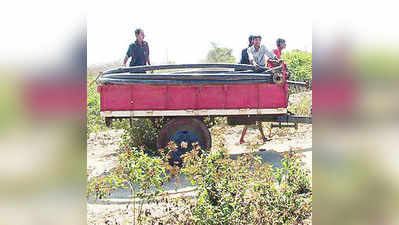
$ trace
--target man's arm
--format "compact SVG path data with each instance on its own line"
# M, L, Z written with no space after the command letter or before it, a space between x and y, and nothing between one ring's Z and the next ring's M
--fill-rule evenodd
M132 54L131 51L131 47L130 45L128 49L122 65L122 66L126 66L126 64L130 56L131 58Z
M122 66L124 66L125 67L129 57L130 56L126 55L123 62Z
M270 51L264 46L263 45L264 52L268 57L273 59L277 59L277 57L274 53Z

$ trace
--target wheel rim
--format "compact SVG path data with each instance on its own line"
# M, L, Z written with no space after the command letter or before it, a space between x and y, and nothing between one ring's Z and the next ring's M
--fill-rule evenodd
M157 145L159 149L167 147L169 142L173 141L176 145L177 148L172 151L169 151L170 155L169 162L172 165L177 165L182 166L183 161L181 156L185 153L191 151L193 148L192 144L197 142L201 150L199 150L198 154L202 154L202 150L206 150L211 148L211 138L210 133L208 129L202 121L196 118L176 118L168 121L168 123L164 126L162 128L158 136ZM187 148L182 148L181 144L183 141L187 143Z
M180 162L182 161L181 156L187 152L192 150L192 144L196 142L199 143L200 141L199 135L192 131L188 130L178 130L171 138L170 140L175 142L176 143L178 148L177 150L173 152L174 159ZM185 148L181 147L182 143L183 142L187 143L187 147Z

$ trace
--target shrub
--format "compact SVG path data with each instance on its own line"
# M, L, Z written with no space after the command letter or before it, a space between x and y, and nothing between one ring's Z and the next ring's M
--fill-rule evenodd
M126 147L131 149L138 148L152 154L157 154L157 138L161 127L160 123L163 121L153 121L149 119L137 119L132 121L131 127L125 127L122 137L121 148L126 148Z
M163 217L150 217L146 219L153 224L238 224L307 224L312 211L312 191L309 170L303 168L301 159L302 155L295 152L291 152L285 155L280 168L274 169L268 165L262 164L261 159L248 154L242 156L235 160L230 159L225 150L222 149L207 155L198 155L198 147L185 155L183 172L189 177L192 184L197 186L197 198L188 201L186 197L171 198L167 201L172 204L165 208Z
M94 197L95 200L103 198L107 196L113 191L119 188L130 189L133 200L138 197L150 202L155 202L158 195L164 191L162 185L169 179L164 162L160 157L151 157L144 152L133 149L125 148L119 155L119 164L113 171L101 177L96 177L88 181L88 197ZM135 199L133 202L133 220L137 219L140 223L145 220L143 206L144 202L142 200L137 209ZM137 217L136 218L136 210L137 211Z
M299 81L311 82L312 80L312 54L308 52L298 50L294 50L289 52L285 52L282 57L286 65L288 70L291 74L290 80Z
M105 122L103 118L101 118L100 113L100 98L99 94L96 90L96 86L92 85L91 87L87 86L87 131L89 134L93 132L97 132L105 127ZM94 81L94 77L88 77L87 83L89 84L93 79Z
M90 179L88 191L96 198L103 198L117 188L131 188L133 198L138 197L143 198L148 203L154 203L151 209L143 209L143 200L137 208L133 202L134 218L141 224L195 224L199 225L218 224L251 224L255 225L268 224L308 224L312 211L312 191L310 171L303 167L302 154L292 151L285 154L280 168L274 168L269 165L262 163L261 159L250 154L245 154L233 160L224 148L205 154L198 154L201 150L198 145L194 144L193 149L184 156L184 167L179 171L186 175L192 184L196 186L196 197L192 198L183 195L179 197L168 197L162 188L162 184L169 180L170 176L178 175L177 168L170 166L167 162L167 154L157 157L151 157L141 151L126 149L121 152L119 166L108 175L98 178ZM174 148L161 151L166 153Z

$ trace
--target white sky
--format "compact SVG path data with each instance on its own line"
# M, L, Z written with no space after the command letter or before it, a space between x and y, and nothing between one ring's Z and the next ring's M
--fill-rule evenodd
M210 42L215 42L224 47L232 48L234 56L239 60L241 50L246 47L249 34L259 34L263 37L262 42L270 49L275 48L275 40L280 37L286 39L288 50L293 49L312 50L312 21L311 12L306 9L310 8L302 1L291 1L288 5L278 1L235 1L213 0L191 1L179 1L175 0L161 1L145 0L147 1L131 1L118 4L113 1L111 5L94 2L90 6L88 17L88 65L118 61L122 62L129 44L135 40L134 31L138 27L143 28L150 47L150 55L152 63L165 63L167 58L177 63L197 63L204 59L211 46Z
M397 7L384 0L365 2L343 0L327 1L286 1L254 0L250 1L204 0L171 0L159 1L149 0L109 1L91 0L87 2L79 0L58 1L50 0L15 0L4 3L0 9L0 65L11 65L15 64L28 65L68 63L66 59L77 43L76 39L81 37L87 21L88 41L88 65L121 61L129 45L134 39L133 29L141 27L145 30L146 38L150 45L152 63L164 63L168 54L169 59L178 63L195 63L204 59L211 46L209 42L214 41L226 47L233 48L233 53L238 60L241 49L246 46L249 34L257 33L263 35L263 43L270 48L274 48L276 37L286 38L288 50L297 49L312 51L312 42L334 40L339 36L343 36L364 46L370 46L369 43L380 44L398 48L399 32L397 28ZM314 36L312 41L312 24Z

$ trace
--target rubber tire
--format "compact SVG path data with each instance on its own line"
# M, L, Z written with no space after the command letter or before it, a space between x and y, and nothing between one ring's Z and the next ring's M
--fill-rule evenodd
M157 145L158 149L163 148L170 142L171 138L177 131L182 129L191 131L196 133L199 138L199 145L206 149L211 149L211 135L209 131L204 122L196 118L184 117L182 118L175 118L168 121L166 125L162 128L159 134L157 141Z

